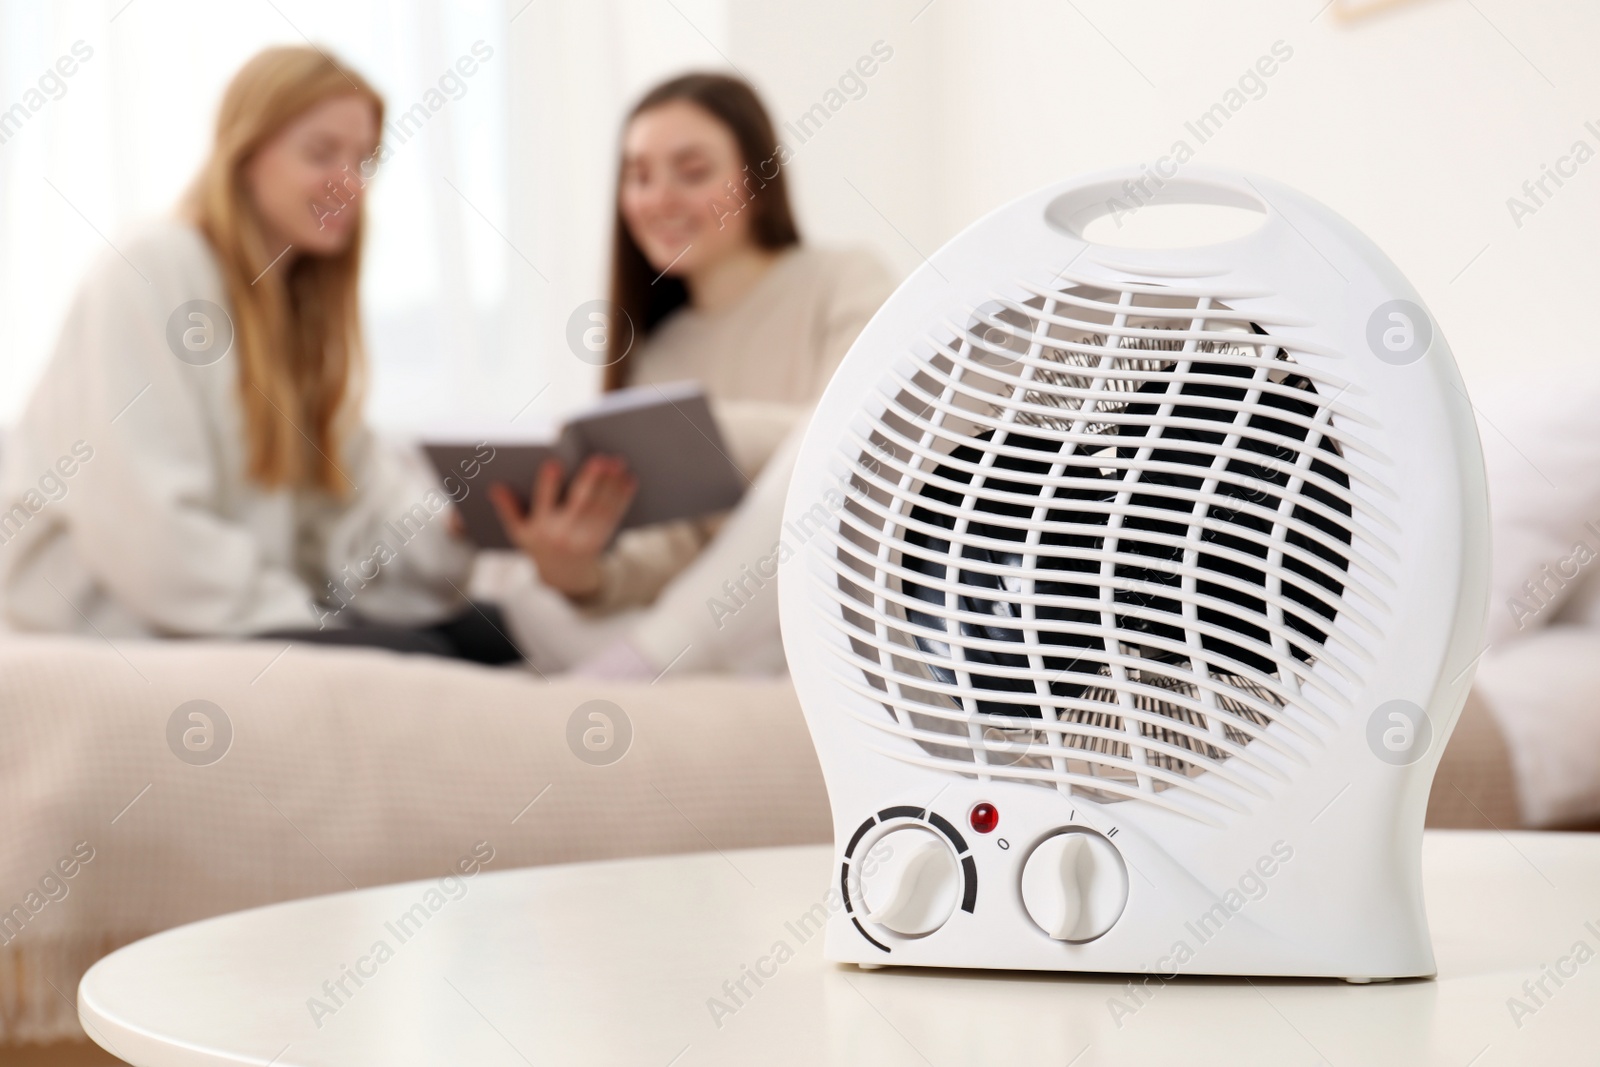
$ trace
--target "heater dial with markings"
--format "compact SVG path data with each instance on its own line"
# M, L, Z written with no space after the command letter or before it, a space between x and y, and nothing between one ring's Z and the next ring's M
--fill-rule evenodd
M1036 846L1025 862L1021 880L1021 896L1029 916L1051 939L1068 942L1088 941L1104 935L1120 917L1128 896L1127 868L1114 844L1099 834L1080 830L1064 830L1046 838Z
M873 845L874 853L882 848L887 855L869 871L862 870L860 892L866 920L903 936L915 937L934 932L948 920L962 896L962 871L947 839L930 827L910 825L888 832Z

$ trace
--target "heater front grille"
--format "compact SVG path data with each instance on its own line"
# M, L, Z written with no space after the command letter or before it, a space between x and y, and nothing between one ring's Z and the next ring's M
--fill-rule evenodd
M840 445L851 493L829 530L834 542L824 615L846 634L840 680L884 710L869 721L903 740L883 751L960 774L1032 782L1106 802L1140 797L1194 815L1198 798L1239 810L1283 762L1260 758L1262 744L1297 760L1291 736L1313 737L1308 686L1336 707L1375 646L1386 609L1353 549L1358 530L1386 521L1366 513L1358 487L1384 494L1359 458L1371 450L1350 428L1371 422L1351 405L1348 385L1276 341L1270 321L1237 313L1220 299L1175 287L1073 284L988 302L896 368Z

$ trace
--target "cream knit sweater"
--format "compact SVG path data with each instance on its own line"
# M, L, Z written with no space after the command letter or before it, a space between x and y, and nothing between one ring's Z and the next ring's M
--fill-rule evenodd
M345 624L355 614L402 624L427 624L460 610L469 551L447 535L445 496L418 464L382 447L363 425L335 462L357 488L341 503L303 492L265 491L244 476L244 435L232 353L206 366L179 359L169 341L169 321L191 324L181 306L198 299L228 308L226 289L209 245L196 228L165 219L122 241L94 264L71 306L56 349L0 456L0 620L13 629L125 636L156 635L244 635L279 628Z
M877 259L865 250L801 247L787 249L738 304L712 315L685 306L669 316L630 361L630 386L692 380L702 384L712 399L731 457L752 485L784 440L805 420L850 345L893 288L890 277ZM625 532L603 560L600 592L579 604L590 614L607 614L622 608L646 605L703 550L724 521L720 517L706 521L674 523Z
M576 605L536 581L527 565L513 568L499 588L513 632L538 670L566 670L624 637L655 670L773 673L784 669L772 562L781 555L781 516L790 473L807 417L850 345L893 288L892 279L874 256L858 250L802 248L787 251L739 303L712 316L684 307L667 319L631 358L630 385L693 379L706 386L732 458L752 484L731 514L700 522L671 523L624 532L603 560L600 593Z

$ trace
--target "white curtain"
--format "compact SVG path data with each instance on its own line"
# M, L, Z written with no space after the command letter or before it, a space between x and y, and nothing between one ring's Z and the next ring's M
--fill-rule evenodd
M566 350L565 319L579 303L603 295L618 121L632 97L659 76L688 66L723 67L724 0L674 0L673 4L594 0L118 0L49 4L0 0L0 427L15 418L50 350L68 302L87 264L138 220L171 208L207 150L217 101L233 71L266 44L313 42L362 70L386 98L391 123L420 103L426 119L385 133L393 152L371 191L364 301L373 366L369 416L380 425L406 429L443 421L547 418L593 391L598 372ZM478 61L470 78L453 70L463 55Z

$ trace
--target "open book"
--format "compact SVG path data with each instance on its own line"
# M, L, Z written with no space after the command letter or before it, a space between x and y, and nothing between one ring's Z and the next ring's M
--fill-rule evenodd
M511 548L487 494L489 484L506 483L526 506L540 466L549 458L559 459L568 482L589 455L619 456L638 480L638 490L621 524L622 529L705 515L728 509L739 501L746 485L744 477L728 455L704 391L697 383L686 382L660 386L646 385L613 391L554 430L491 427L425 433L423 448L461 514L468 536L481 548Z

